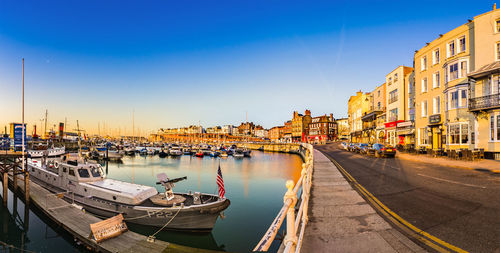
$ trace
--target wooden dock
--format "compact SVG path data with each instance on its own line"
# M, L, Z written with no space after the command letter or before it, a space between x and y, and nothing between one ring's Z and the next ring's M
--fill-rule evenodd
M31 201L29 202L35 205L55 223L63 228L72 235L77 240L82 243L90 250L97 252L146 252L150 253L157 252L177 252L181 253L186 252L219 252L210 250L198 249L157 240L153 242L148 242L146 236L130 231L128 231L114 238L108 239L99 243L90 238L90 224L98 222L102 220L75 207L63 200L59 198L44 188L30 180L29 188ZM19 177L17 180L19 190L23 192L24 180ZM12 176L9 176L9 181L12 181Z

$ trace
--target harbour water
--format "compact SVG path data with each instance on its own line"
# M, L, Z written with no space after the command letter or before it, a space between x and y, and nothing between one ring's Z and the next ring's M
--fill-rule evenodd
M215 158L207 157L201 158L186 156L161 158L157 156L125 156L121 163L109 163L104 167L108 177L124 181L153 186L160 191L164 191L161 185L156 185L156 174L165 173L171 178L187 176L187 180L177 183L174 191L179 192L196 191L217 194L216 173L220 164L226 189L226 197L231 200L231 204L224 214L224 219L219 219L216 225L211 233L190 233L171 231L163 231L155 235L158 239L174 243L198 248L234 252L249 252L260 239L282 206L286 180L291 179L295 181L300 177L302 159L298 155L279 153L252 151L252 158ZM25 249L46 252L53 252L49 247L65 248L69 251L77 251L81 250L71 239L66 237L63 231L48 226L43 219L38 216L32 212L29 219L28 242L23 243ZM2 207L2 225L6 224L13 232L9 231L9 236L1 240L6 243L21 247L22 230L16 229L11 208L9 213ZM128 225L131 230L146 235L154 234L158 229L135 225ZM43 235L47 231L52 237L51 245L47 245ZM276 250L279 246L276 241L271 248L271 252Z

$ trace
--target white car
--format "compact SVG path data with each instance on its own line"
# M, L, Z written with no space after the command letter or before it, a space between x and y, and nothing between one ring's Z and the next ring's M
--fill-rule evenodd
M343 141L340 145L342 149L347 150L348 150L348 143L344 142Z

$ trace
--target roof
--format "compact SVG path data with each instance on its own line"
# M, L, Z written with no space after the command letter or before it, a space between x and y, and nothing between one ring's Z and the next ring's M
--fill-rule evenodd
M468 77L475 78L476 78L488 75L493 73L497 73L500 72L500 61L498 61L488 64L485 65L475 71L468 74Z

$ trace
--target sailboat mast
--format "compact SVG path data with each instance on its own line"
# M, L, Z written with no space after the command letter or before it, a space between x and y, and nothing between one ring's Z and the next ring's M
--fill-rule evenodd
M24 160L25 154L25 132L24 113L24 103L25 105L24 98L24 58L22 58L22 169L24 172L25 168L25 158ZM13 177L18 177L15 175L13 175Z

